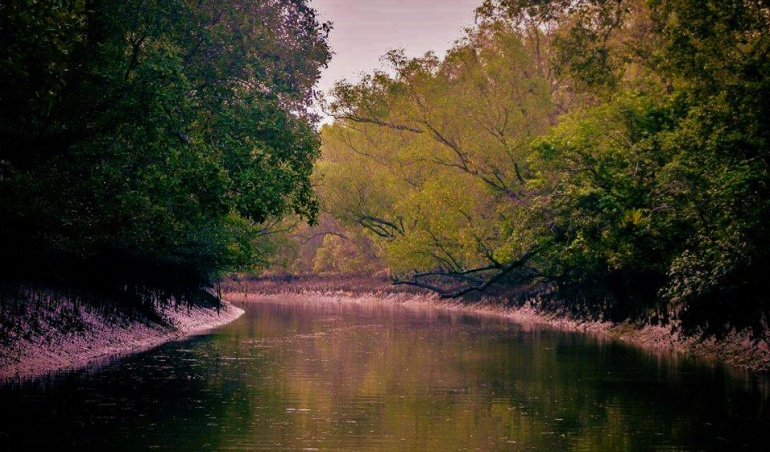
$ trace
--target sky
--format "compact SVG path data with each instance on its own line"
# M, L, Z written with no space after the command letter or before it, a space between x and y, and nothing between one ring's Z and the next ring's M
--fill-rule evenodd
M331 21L333 25L329 41L334 54L328 69L324 71L318 87L324 92L328 92L337 80L346 79L351 82L359 81L362 74L383 68L379 58L389 50L403 48L407 56L414 57L421 56L428 51L434 51L440 58L462 34L466 27L473 25L475 8L481 4L483 0L311 0L310 4L318 11L320 20L324 22Z

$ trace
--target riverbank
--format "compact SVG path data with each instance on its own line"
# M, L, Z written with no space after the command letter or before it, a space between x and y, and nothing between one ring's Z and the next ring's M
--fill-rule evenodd
M54 310L38 312L33 325L21 325L13 331L25 331L15 337L6 337L0 347L0 382L42 376L58 371L82 368L105 359L146 350L164 343L202 332L231 322L243 314L243 310L225 302L219 310L200 307L188 307L168 308L161 312L162 323L149 320L112 314L108 316L84 306L74 306L66 302ZM76 318L77 328L62 328L63 311L68 319Z
M133 353L229 323L244 313L238 304L266 298L283 299L291 297L322 302L399 303L407 306L436 307L505 317L520 323L542 325L562 330L586 333L633 344L650 351L680 353L763 373L770 373L770 348L767 343L752 341L747 334L732 334L724 338L685 336L672 327L580 321L557 314L540 311L532 305L505 308L499 299L480 298L473 301L444 300L424 290L400 286L395 288L385 280L360 278L356 279L345 278L333 279L317 278L313 279L285 280L273 279L241 282L227 286L221 311L201 307L168 309L161 314L165 324L150 321L103 315L96 311L64 304L55 311L39 313L34 325L19 325L16 330L27 334L4 339L0 346L0 381L41 376L61 370L82 368L108 358ZM77 329L63 327L63 310L69 319L77 318Z
M511 307L498 295L491 297L480 297L474 300L447 300L425 290L402 286L394 286L384 279L353 277L316 278L305 278L244 280L227 285L225 298L234 303L248 302L267 297L279 299L289 297L311 298L321 301L348 302L390 302L416 306L431 306L506 317L518 323L543 325L565 331L586 333L631 344L652 352L670 352L698 358L760 373L770 373L770 344L752 340L748 333L732 333L720 338L695 334L685 335L674 325L642 325L627 323L615 323L574 319L559 313L543 311L533 302Z

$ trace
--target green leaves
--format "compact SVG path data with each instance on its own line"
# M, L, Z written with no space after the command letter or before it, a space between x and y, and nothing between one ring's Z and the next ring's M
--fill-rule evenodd
M320 146L311 114L306 113L319 72L328 61L327 28L317 23L314 11L303 1L238 0L234 2L153 0L149 2L98 2L86 11L84 2L47 2L44 11L20 1L2 9L2 24L32 23L39 28L53 20L62 25L61 32L39 33L20 38L3 35L4 40L29 40L39 59L54 69L32 81L56 93L54 102L34 96L29 80L19 75L30 62L18 45L4 50L3 62L2 85L21 91L1 98L4 122L0 134L3 145L0 212L6 220L0 228L4 258L20 262L18 272L9 278L33 278L81 284L96 267L110 289L161 285L167 283L146 273L153 268L170 277L168 284L203 286L222 271L249 268L262 259L264 225L292 213L313 221L319 207L310 185L310 174ZM67 38L65 51L52 45L61 35ZM62 17L60 8L80 15ZM105 261L113 261L112 271L102 265ZM18 108L27 102L35 108Z
M667 125L657 120L669 107L645 96L629 95L566 119L534 147L538 150L540 171L547 174L552 188L548 192L548 198L542 205L552 225L544 260L550 267L546 272L571 290L578 292L591 290L593 301L603 306L609 298L615 304L611 313L621 317L657 306L655 299L667 262L666 251L678 238L678 231L667 228L668 207L659 198L657 175L661 170L660 150L654 137Z
M4 3L0 8L0 77L5 82L0 95L3 104L1 120L5 127L16 123L11 116L11 107L18 108L25 112L46 115L68 81L72 55L83 41L87 10L85 0L21 0Z
M770 195L770 12L766 2L671 0L500 1L485 1L478 11L482 22L441 61L431 54L411 60L394 51L387 56L394 76L377 72L356 85L339 84L334 112L338 120L326 133L322 192L331 211L350 222L356 222L381 239L392 271L412 282L448 293L435 277L480 288L514 266L558 285L560 305L574 313L613 319L667 319L708 332L750 328L761 337L766 337L770 303L761 282L770 269L768 218Z
M396 51L386 55L396 76L376 72L357 85L339 84L333 109L338 121L324 131L324 157L318 168L322 178L321 195L332 214L368 230L384 249L390 272L395 277L425 272L458 275L450 284L482 283L510 271L509 265L530 251L533 234L528 232L531 194L528 188L529 140L547 129L551 107L548 82L538 75L535 62L516 31L500 26L484 26L474 30L441 61L431 54L411 60Z

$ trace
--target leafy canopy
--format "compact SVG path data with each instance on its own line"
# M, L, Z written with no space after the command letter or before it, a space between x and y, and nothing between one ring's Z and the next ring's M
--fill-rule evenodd
M458 295L503 281L520 287L534 281L548 284L557 305L577 314L621 320L673 321L711 333L750 328L761 338L770 322L770 304L762 282L770 267L768 219L770 201L770 6L766 1L628 0L485 0L477 11L479 23L443 60L431 55L409 60L397 51L387 54L391 73L374 73L357 84L339 83L333 108L337 121L325 131L324 156L319 169L324 178L321 193L330 211L350 224L359 224L383 245L391 273L399 281L433 288L446 295Z
M11 2L0 9L0 78L0 213L4 219L0 232L3 260L15 262L15 271L3 276L12 281L27 280L88 286L103 285L105 290L130 292L161 299L187 297L222 272L252 266L261 258L257 242L268 221L292 213L313 220L319 208L309 179L320 144L309 108L315 84L330 55L326 40L329 26L318 23L314 11L302 0L237 0L228 2L157 0L149 1L63 1Z

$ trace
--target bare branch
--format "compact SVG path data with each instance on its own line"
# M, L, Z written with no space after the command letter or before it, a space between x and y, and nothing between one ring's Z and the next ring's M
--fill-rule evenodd
M336 119L346 119L358 123L372 124L400 131L406 131L414 133L421 133L425 132L421 129L400 124L382 121L378 119L358 116L351 113L335 116Z
M305 244L309 242L313 239L317 237L324 237L330 235L339 237L346 241L350 238L343 234L330 231L322 232L316 233L306 237L300 237L300 244Z
M456 298L472 292L482 292L499 281L514 270L528 268L527 264L536 250L532 250L518 259L501 266L493 264L488 266L462 271L450 272L445 272L440 270L432 272L415 273L411 280L404 280L394 277L393 284L398 285L406 285L423 288L436 292L442 298ZM474 283L455 288L446 289L440 285L424 281L431 278L474 281ZM478 277L468 278L467 276L472 274L485 272L495 270L497 271L486 279Z
M391 240L395 239L399 235L403 235L405 231L403 229L402 225L380 218L369 215L359 214L354 216L354 219L358 224L381 237Z

